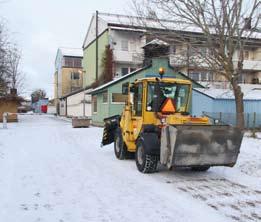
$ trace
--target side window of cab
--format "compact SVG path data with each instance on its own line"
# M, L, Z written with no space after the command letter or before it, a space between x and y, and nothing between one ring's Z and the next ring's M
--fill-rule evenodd
M142 116L142 100L143 84L141 83L139 83L135 85L134 90L134 102L133 106L134 116Z

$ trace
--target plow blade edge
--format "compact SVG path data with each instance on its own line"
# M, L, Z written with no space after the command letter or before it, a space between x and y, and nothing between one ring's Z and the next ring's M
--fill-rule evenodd
M225 125L189 125L175 126L167 125L162 129L161 138L161 155L160 159L161 163L169 167L173 166L180 167L207 166L234 166L237 160L243 136L242 131L237 128Z

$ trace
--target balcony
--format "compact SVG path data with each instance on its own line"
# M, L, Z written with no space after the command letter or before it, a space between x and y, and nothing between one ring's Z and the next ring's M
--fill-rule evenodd
M245 60L243 64L243 69L246 70L261 71L261 61L255 60Z
M140 64L143 62L144 57L143 53L139 52L132 52L128 51L114 50L113 53L114 57L114 61L117 62L125 63Z

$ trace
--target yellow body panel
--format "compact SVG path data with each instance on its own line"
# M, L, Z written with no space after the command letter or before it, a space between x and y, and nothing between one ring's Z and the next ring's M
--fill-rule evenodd
M180 113L176 113L168 115L164 115L161 113L156 113L151 111L147 111L146 107L147 95L147 88L148 82L157 82L156 78L144 78L134 82L134 85L139 83L143 83L142 98L142 116L135 116L133 109L133 105L131 99L132 97L129 91L128 100L122 114L120 125L123 135L123 139L127 147L128 151L132 152L136 152L136 145L135 143L141 131L143 126L148 124L155 125L160 127L165 124L174 125L192 124L199 125L204 125L209 124L209 119L206 117L193 117L189 115L183 115ZM188 104L190 100L192 89L192 85L190 81L186 80L177 79L171 78L165 78L159 81L166 83L172 83L189 85L189 94L187 98L187 102L186 107L182 111L187 113L189 109Z

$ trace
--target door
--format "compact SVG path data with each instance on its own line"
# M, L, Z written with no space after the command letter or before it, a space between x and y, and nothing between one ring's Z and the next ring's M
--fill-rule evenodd
M134 136L135 140L136 140L139 135L142 126L143 106L142 102L143 94L143 83L138 83L137 85L136 83L134 90L132 111L133 115L132 119L133 131Z

